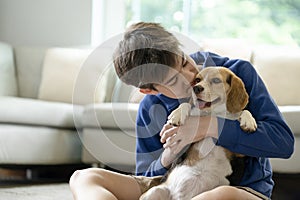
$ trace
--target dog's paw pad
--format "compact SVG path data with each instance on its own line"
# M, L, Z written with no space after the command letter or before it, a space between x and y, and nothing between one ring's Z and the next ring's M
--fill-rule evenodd
M240 118L240 126L243 131L248 132L252 132L256 131L257 127L257 124L255 120L252 116L250 112L246 110L244 110L241 115Z
M240 126L243 131L251 133L252 132L256 131L257 127L256 125L252 125L242 124L244 125L241 124Z
M175 126L180 126L181 124L181 116L176 115L176 113L171 113L171 114L168 119L168 124Z
M172 125L177 126L183 125L183 124L188 116L191 108L191 105L188 103L183 103L169 115L168 119L168 123Z

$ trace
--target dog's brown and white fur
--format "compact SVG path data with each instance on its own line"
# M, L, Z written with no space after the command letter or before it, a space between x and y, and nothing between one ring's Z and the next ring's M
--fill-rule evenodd
M184 161L172 169L165 182L152 188L142 195L140 199L145 200L190 200L192 197L221 185L229 185L229 181L225 178L233 172L230 163L230 159L235 155L222 147L216 146L211 138L208 137L191 145L187 152L187 156ZM248 95L241 79L228 69L223 67L207 67L200 71L195 80L193 102L196 111L202 115L210 115L217 116L233 120L239 120L241 128L247 132L252 132L256 130L257 126L256 122L249 111L243 110L246 106L248 102ZM169 123L176 125L182 125L187 117L193 112L190 103L183 103L169 115Z

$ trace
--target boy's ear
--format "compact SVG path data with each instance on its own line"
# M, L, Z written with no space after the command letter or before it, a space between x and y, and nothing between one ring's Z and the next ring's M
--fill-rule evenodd
M151 89L146 88L148 89L144 89L140 88L139 91L144 94L146 94L155 95L159 93L155 90Z

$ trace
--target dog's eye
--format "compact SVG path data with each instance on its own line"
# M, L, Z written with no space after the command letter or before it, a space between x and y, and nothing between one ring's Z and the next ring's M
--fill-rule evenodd
M218 78L214 78L210 81L213 83L217 84L223 82Z
M200 78L196 78L194 81L196 83L198 83L202 80Z

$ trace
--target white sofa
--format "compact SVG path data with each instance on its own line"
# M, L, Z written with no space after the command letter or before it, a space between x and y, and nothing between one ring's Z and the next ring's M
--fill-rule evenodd
M122 171L133 172L135 163L135 120L140 96L134 88L125 85L118 80L114 72L111 57L115 44L108 42L96 50L77 48L12 47L4 43L0 43L0 139L0 165L54 165L84 163L105 165ZM284 173L300 173L300 126L298 122L300 118L300 95L297 91L300 84L298 77L300 70L300 52L298 48L274 46L256 46L237 40L207 40L203 42L202 48L228 57L246 59L253 63L261 75L295 135L295 152L290 159L271 159L274 171ZM195 47L187 52L194 51Z
M60 102L51 102L38 100L39 86L41 81L41 77L43 61L46 49L42 48L36 48L22 47L13 49L10 45L4 43L0 43L0 92L1 96L0 101L0 136L1 140L0 151L0 164L5 165L62 164L79 163L81 159L80 141L77 133L74 129L73 112L73 105Z
M83 141L82 143L83 128L88 129L92 122L89 117L83 118L95 103L100 104L100 114L102 118L107 120L109 115L102 112L102 110L108 112L107 107L111 107L111 101L118 102L123 96L112 94L117 80L111 63L113 47L104 47L97 49L78 47L72 48L20 47L15 47L0 41L0 163L0 167L9 168L24 169L46 166L60 166L79 165L83 164L82 157ZM93 55L100 55L103 59L93 64ZM127 111L127 106L121 103L119 112ZM135 110L137 109L137 104L133 104Z

